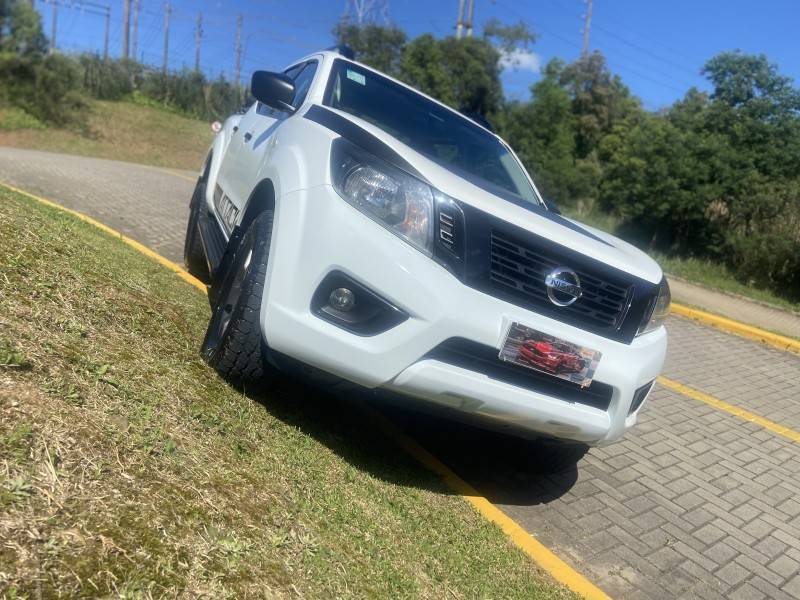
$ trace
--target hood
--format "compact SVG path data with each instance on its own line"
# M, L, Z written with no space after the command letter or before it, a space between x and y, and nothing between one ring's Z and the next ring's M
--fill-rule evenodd
M612 235L556 214L538 205L511 202L481 188L423 155L376 126L349 113L328 107L323 107L360 127L386 145L412 167L433 187L457 200L547 239L635 276L655 284L661 281L663 274L659 265L642 251Z

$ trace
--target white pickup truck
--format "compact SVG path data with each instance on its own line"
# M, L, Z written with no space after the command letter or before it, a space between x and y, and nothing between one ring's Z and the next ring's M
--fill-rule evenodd
M253 75L251 90L256 101L244 114L228 118L212 145L192 199L184 256L190 272L209 283L213 312L201 353L226 378L249 381L273 377L279 369L300 368L337 381L388 392L509 433L597 445L615 441L633 424L662 367L668 343L663 322L671 300L661 268L645 254L620 239L561 216L542 196L511 148L484 125L334 49L304 57L281 73L259 71Z

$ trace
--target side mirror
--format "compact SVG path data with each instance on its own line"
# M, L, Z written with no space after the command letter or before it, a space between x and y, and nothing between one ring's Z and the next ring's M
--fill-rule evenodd
M554 201L549 199L543 198L544 205L547 210L556 214L561 214L561 212L557 205Z
M251 93L256 99L266 105L276 109L290 113L294 113L296 109L291 103L295 94L295 88L293 80L285 74L265 71L257 71L253 73L251 84Z

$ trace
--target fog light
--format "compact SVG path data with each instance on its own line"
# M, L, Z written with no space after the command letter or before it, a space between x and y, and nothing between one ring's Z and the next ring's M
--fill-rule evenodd
M347 288L341 287L333 290L330 295L328 301L330 306L335 309L345 312L349 311L354 308L356 302L354 293Z

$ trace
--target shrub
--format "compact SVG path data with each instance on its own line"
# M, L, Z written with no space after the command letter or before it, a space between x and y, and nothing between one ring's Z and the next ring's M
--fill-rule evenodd
M83 73L83 87L92 97L103 100L120 100L129 95L133 92L137 83L141 78L144 71L143 66L135 61L117 60L104 60L96 54L83 54L77 58Z
M74 124L85 125L86 121L88 105L85 98L81 92L82 83L80 70L75 62L60 54L53 54L47 56L35 69L36 75L35 92L34 97L30 99L30 108L26 108L29 113L43 121L49 122L57 125L69 125Z
M14 107L0 107L0 130L9 131L28 129L45 129L46 125L20 108Z
M2 85L4 100L22 109L40 121L59 126L69 125L84 127L86 122L88 104L81 92L81 74L75 62L59 54L50 55L42 58L32 55L0 54L0 81Z
M791 226L791 219L781 224L776 224L774 228L762 232L749 234L737 233L730 236L728 242L731 263L737 275L743 282L770 289L791 300L800 300L800 235L797 223Z

